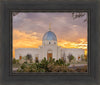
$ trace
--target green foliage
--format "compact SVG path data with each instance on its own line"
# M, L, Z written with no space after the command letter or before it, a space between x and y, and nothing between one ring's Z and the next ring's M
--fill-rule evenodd
M32 56L29 54L27 54L26 59L30 60L31 58L32 60Z
M49 62L48 59L47 61L45 57L41 62L42 63L39 63L40 68L44 68L47 72L48 70L48 68L47 67Z
M16 63L19 64L19 60L16 60Z
M71 64L69 63L66 65L69 66Z
M22 72L21 68L20 68L16 71L18 72Z
M16 60L15 57L12 61L13 64L19 64L19 60Z
M55 65L64 65L65 64L64 60L60 59L58 60L56 60Z
M83 66L85 67L77 68L76 67L76 72L87 72L87 66Z
M21 66L21 69L23 69L27 67L27 64L23 63Z
M55 67L54 63L49 63L48 66L48 72L52 72L52 71Z
M26 64L27 64L27 61L23 62Z
M28 54L27 53L26 60L29 60L31 64L32 62L32 55Z
M68 72L68 70L67 66L63 65L61 66L56 66L53 70L53 72Z
M86 57L85 61L87 62L88 60Z
M55 63L55 59L50 58L48 62L51 63Z
M69 60L70 63L72 59L73 61L74 57L72 54L70 54L67 56Z
M12 62L14 64L16 64L16 59L14 58Z
M17 71L20 72L73 72L82 71L86 71L86 68L78 69L80 68L75 69L75 70L67 67L71 64L70 63L66 64L65 63L62 59L56 60L55 62L55 59L50 59L49 61L45 59L47 58L44 58L40 63L33 63L27 64L29 63L23 63Z
M85 56L83 55L81 55L81 60L84 61L85 61Z

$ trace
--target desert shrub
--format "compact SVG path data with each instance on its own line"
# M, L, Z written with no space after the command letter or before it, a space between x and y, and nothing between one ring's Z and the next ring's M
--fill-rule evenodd
M60 72L60 66L55 66L52 70L52 72Z
M24 67L23 72L30 72L30 69L29 68L25 68Z
M15 58L12 60L13 64L16 64L16 59Z
M69 66L70 64L71 63L67 63L66 66Z
M46 72L45 69L41 68L40 68L35 71L37 72Z
M68 70L67 66L64 66L64 65L60 67L60 72L68 72Z
M68 72L68 70L67 66L61 65L63 66L58 66L60 65L56 66L52 69L52 72Z
M24 62L21 66L21 69L27 68L27 66Z
M87 72L87 66L86 66L79 68L80 67L76 68L77 73L78 72Z
M48 71L48 67L47 67L49 62L47 62L49 61L45 59L47 58L44 58L39 65L41 65L41 67L45 69L47 71Z
M50 58L48 62L49 63L55 63L55 59L53 58L54 59Z
M36 72L36 69L32 68L31 67L30 72Z
M16 60L16 64L19 64L19 60Z
M32 55L31 54L27 54L26 59L30 60L31 58L32 60Z
M37 67L35 62L34 64L30 64L30 68L35 68L36 70Z
M64 65L65 64L64 60L60 59L55 61L55 65Z
M29 64L28 66L30 70L28 71L32 72L36 72L37 68L36 64L35 63L33 64Z
M27 60L31 61L29 62L32 63L32 55L31 54L27 54L26 59Z
M29 63L31 64L27 63L23 63L17 71L18 72L87 72L87 66L85 66L81 68L71 69L73 68L69 68L67 67L71 64L69 63L67 64L61 59L55 61L55 59L52 59L48 61L48 59L47 61L45 57L41 62L35 63Z
M23 62L26 64L27 64L27 61Z
M42 59L41 63L48 63L48 60L46 60L45 56L44 59Z
M12 61L13 64L19 64L19 60L16 60L15 57Z
M48 72L52 72L52 71L55 67L54 63L49 63L48 66Z
M85 61L85 55L81 55L81 60L84 61Z
M67 56L69 60L70 63L72 59L73 61L74 57L72 54L70 54Z
M71 68L68 68L68 71L66 72L75 72L77 71Z
M20 68L18 68L17 72L22 72L22 69Z

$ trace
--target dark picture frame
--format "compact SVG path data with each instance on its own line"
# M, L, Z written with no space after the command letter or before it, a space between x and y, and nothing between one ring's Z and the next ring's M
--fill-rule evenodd
M100 67L99 66L99 31L97 18L98 14L98 9L97 2L72 2L60 1L42 2L44 1L38 2L34 2L30 1L26 2L13 2L3 1L2 3L1 1L0 8L1 12L0 14L1 18L0 22L1 24L0 28L1 38L1 50L0 48L1 53L0 57L1 63L0 62L1 67L0 72L0 84L4 85L19 84L25 84L23 85L30 84L38 84L36 85L43 84L48 84L52 85L55 84L59 85L63 84L70 85L96 85L100 84L99 79L100 81L99 73L100 75L99 71ZM66 12L70 11L77 12L83 11L81 12L87 12L88 14L88 73L22 73L14 74L12 71L12 33L12 18L11 16L13 11L20 12L20 11L22 12L26 11L27 12L33 11L34 12Z

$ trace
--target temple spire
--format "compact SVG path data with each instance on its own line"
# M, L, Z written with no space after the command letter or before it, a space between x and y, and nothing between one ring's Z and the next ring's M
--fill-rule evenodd
M51 22L49 25L49 31L51 31Z

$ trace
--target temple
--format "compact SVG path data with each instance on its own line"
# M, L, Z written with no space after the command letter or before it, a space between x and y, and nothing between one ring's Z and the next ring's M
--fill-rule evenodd
M49 26L49 28L48 32L45 33L42 39L42 45L38 47L40 48L19 48L15 49L15 59L22 59L22 57L24 57L28 55L31 55L32 57L33 62L37 61L36 60L40 61L45 57L48 61L50 58L54 59L52 58L56 59L54 60L63 59L67 62L69 62L69 58L68 57L69 55L73 55L76 61L80 61L81 60L81 56L84 56L84 50L79 48L63 48L57 45L57 38L54 32L51 31L51 26Z

